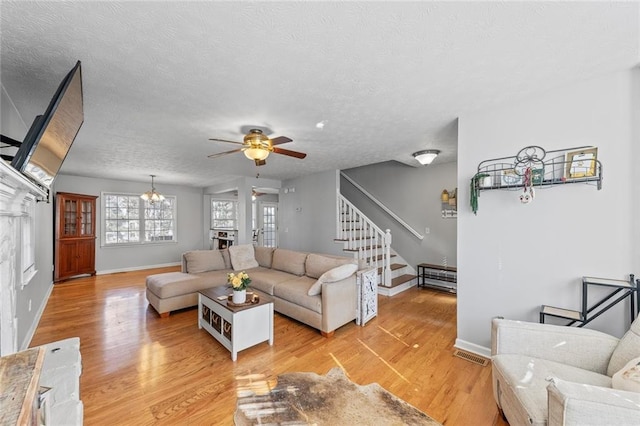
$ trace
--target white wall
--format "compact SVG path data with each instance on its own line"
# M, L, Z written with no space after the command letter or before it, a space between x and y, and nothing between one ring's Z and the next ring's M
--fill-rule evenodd
M371 201L345 179L341 180L341 193L377 225L383 230L390 229L392 236L392 248L404 259L415 268L418 263L429 263L452 266L457 266L457 220L451 218L443 219L441 212L442 208L441 197L443 189L454 190L457 183L457 162L439 164L437 158L434 163L425 167L411 167L398 162L387 162L345 170L344 173L353 179L425 238L421 241ZM425 228L429 228L428 235Z
M161 194L177 196L177 243L166 243L116 247L101 247L102 212L101 207L101 198L97 199L96 210L97 237L96 244L96 268L97 274L140 269L157 266L179 264L182 252L195 249L209 248L209 243L202 231L203 217L203 192L201 188L196 188L163 184L156 181L155 187ZM67 192L100 196L102 192L116 192L136 194L140 194L150 189L150 183L134 182L63 175L59 175L55 183L55 192Z
M335 237L336 203L336 194L338 178L338 171L332 170L281 182L282 186L279 195L279 247L288 249L345 256L341 246L333 241Z
M545 304L576 309L580 306L581 276L628 279L628 273L640 274L637 243L638 239L637 211L640 188L637 184L638 142L632 136L638 136L638 87L639 71L612 74L546 93L497 109L466 114L459 118L458 165L458 186L461 194L458 221L458 346L481 351L490 346L490 319L495 316L537 322L540 305ZM519 192L497 190L481 192L478 215L474 216L468 207L470 179L476 171L479 162L487 159L515 155L522 147L536 144L548 150L590 145L598 146L598 159L602 161L604 178L601 192L591 185L574 184L540 189L531 205L523 205L518 201ZM586 327L621 335L629 323L628 305L624 304L599 318Z

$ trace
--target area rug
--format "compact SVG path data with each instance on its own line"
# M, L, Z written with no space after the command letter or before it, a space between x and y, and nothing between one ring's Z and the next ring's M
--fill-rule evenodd
M273 425L422 425L437 426L441 424L419 410L387 391L376 383L360 386L350 381L344 374L341 368L335 367L324 376L309 372L287 373L270 380L258 375L239 377L237 408L234 417L235 425L240 426L272 424Z

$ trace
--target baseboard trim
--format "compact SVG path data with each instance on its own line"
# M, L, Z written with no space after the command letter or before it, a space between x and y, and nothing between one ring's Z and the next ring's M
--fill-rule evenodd
M135 271L149 269L174 266L179 266L182 262L173 262L171 263L160 264L152 265L147 265L125 268L115 269L109 270L105 270L97 271L95 275L102 275L118 273Z
M460 339L456 339L454 346L455 348L463 350L469 352L474 353L483 357L491 359L491 352L490 348L485 347L469 342Z
M49 285L45 296L42 300L42 302L38 308L30 327L26 334L25 338L20 347L20 351L28 349L32 340L40 320L43 314L49 298L51 294L54 287L53 281Z

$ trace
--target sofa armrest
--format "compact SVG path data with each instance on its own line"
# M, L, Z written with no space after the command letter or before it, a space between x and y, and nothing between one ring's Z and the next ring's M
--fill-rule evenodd
M322 331L328 333L353 320L356 318L357 300L356 277L355 273L348 278L338 281L330 283L323 283L321 292L322 302Z
M593 425L638 425L640 418L640 393L626 391L565 381L554 378L547 388L548 400L548 426Z
M492 355L505 354L517 354L550 360L596 372L605 375L610 357L618 342L617 338L595 330L581 328L498 319L492 319Z

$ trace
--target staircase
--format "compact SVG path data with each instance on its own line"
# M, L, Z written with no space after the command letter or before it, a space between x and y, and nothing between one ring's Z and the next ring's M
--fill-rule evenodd
M380 295L392 296L410 288L418 283L415 271L411 266L407 265L401 257L391 249L392 238L389 230L384 231L377 226L349 201L339 193L337 194L336 235L335 242L343 244L343 250L352 254L361 264L378 268L378 291Z

